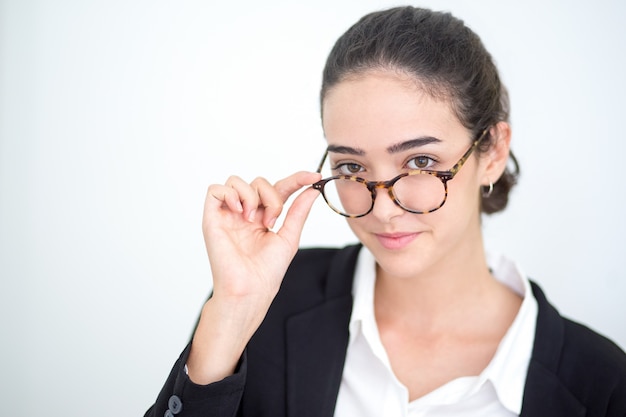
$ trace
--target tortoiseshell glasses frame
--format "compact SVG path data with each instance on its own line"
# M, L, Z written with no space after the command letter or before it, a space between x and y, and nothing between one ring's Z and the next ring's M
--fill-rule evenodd
M338 175L326 178L312 184L312 188L316 189L320 192L331 209L342 216L349 218L357 218L362 217L370 213L373 209L376 196L379 189L387 189L389 196L396 205L408 212L416 214L424 214L434 212L443 206L447 200L448 192L447 182L454 178L473 152L484 138L489 130L489 128L485 128L473 142L468 150L463 155L453 167L446 171L424 170L412 170L401 174L387 181L368 181L355 175ZM396 197L393 191L393 187L396 182L402 178L413 175L430 175L437 178L442 182L444 189L444 195L443 199L439 205L427 211L419 211L404 206ZM334 180L348 180L363 184L369 190L371 197L371 206L366 212L356 215L344 213L334 207L329 201L324 191L325 185ZM322 168L328 154L328 148L325 152L316 172L321 173Z

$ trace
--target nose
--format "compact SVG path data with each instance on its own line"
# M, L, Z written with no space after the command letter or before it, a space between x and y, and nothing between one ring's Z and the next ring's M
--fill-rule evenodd
M376 217L380 222L388 222L392 218L403 214L404 210L395 203L391 195L390 190L382 186L377 186L375 192L376 192L376 196L374 200L374 206L370 214Z

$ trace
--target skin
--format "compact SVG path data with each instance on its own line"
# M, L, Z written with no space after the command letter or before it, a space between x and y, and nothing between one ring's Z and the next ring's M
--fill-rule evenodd
M270 230L288 198L297 191L321 179L318 173L299 172L279 181L274 186L261 177L248 184L238 177L232 176L224 185L214 184L209 187L206 198L203 219L203 233L213 276L213 295L205 304L192 342L192 346L187 365L190 379L197 384L206 384L220 380L233 373L246 345L262 321L279 287L285 272L297 249L304 222L318 193L315 189L308 189L297 196L288 211L281 228L275 232Z
M375 314L382 341L396 376L409 390L410 400L418 398L457 377L479 374L492 358L499 343L515 316L521 303L519 297L492 277L486 264L480 224L479 187L499 178L505 167L509 152L510 130L506 123L500 123L492 130L498 139L492 150L480 156L473 154L448 186L448 199L442 208L432 213L420 215L408 213L393 203L386 193L378 194L372 213L362 218L348 219L350 227L360 240L373 254L377 262L377 277L375 291ZM473 142L471 134L457 119L448 102L436 100L422 91L413 80L396 72L370 72L342 82L330 91L324 103L324 128L330 147L358 149L360 154L329 153L332 166L345 162L360 166L359 176L379 180L389 179L414 166L417 156L428 156L437 160L428 164L429 169L446 170L453 166ZM388 150L415 138L435 138L439 140L392 153Z
M486 264L480 225L479 187L496 181L505 169L511 136L508 124L502 122L491 128L497 140L489 152L471 156L457 175L448 185L448 199L442 208L432 213L417 215L402 210L384 193L379 193L372 212L365 217L348 220L351 229L376 258L375 314L381 337L396 376L408 388L411 401L455 378L479 374L488 363L519 309L520 298L492 277ZM205 240L214 280L214 295L204 306L188 362L189 376L196 383L205 384L219 380L233 373L246 344L260 324L277 292L285 272L297 250L302 227L318 192L308 188L295 199L281 228L275 232L271 229L285 202L292 194L318 180L320 174L300 172L272 184L260 177L249 184L234 176L222 185L211 185L207 193L203 224ZM343 150L328 153L331 165L339 165L369 180L387 180L414 166L414 162L427 163L429 169L444 170L451 168L472 143L471 133L457 119L448 102L436 100L421 90L413 79L396 71L372 71L359 74L341 82L329 91L323 103L323 125L330 149ZM417 146L395 146L411 140L431 138Z

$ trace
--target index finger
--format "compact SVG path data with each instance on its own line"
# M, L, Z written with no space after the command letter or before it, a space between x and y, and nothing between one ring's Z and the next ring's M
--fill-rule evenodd
M285 203L290 196L303 187L311 185L321 179L321 174L314 172L300 171L276 182L274 188Z

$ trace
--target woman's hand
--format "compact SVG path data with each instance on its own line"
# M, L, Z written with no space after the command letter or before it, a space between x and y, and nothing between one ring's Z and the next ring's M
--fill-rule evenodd
M204 208L203 225L204 237L213 277L213 295L205 305L192 344L192 348L188 362L189 376L194 382L204 384L218 380L232 374L245 346L262 321L279 288L285 273L298 248L302 228L318 192L312 189L307 189L295 198L285 217L283 224L277 231L271 230L287 199L296 192L320 179L318 173L298 172L272 185L262 178L257 178L249 184L237 177L232 177L223 185L211 185L208 190Z
M273 186L262 178L257 178L249 184L237 177L230 177L224 185L213 185L209 187L205 204L203 223L204 236L213 276L213 286L214 297L223 297L234 298L239 302L260 297L260 301L271 302L280 285L285 272L297 250L302 229L314 200L319 193L314 190L307 190L295 199L281 228L275 232L271 230L287 199L298 190L319 180L319 173L300 172L279 181Z

